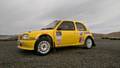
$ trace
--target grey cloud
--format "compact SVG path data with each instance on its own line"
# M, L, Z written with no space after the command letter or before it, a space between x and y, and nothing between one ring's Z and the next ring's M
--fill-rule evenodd
M104 33L105 32L120 31L120 29L118 29L120 25L119 22L120 11L119 4L120 1L118 0L73 0L75 1L71 0L1 0L0 3L0 34L12 34L21 33L21 32L30 30L34 29L38 29L44 25L44 24L46 24L41 22L46 22L49 20L55 19L66 18L73 19L73 17L77 17L78 20L85 20L88 22L86 23L92 30L92 31L96 32L100 32ZM54 17L56 18L51 18ZM110 27L112 26L113 28Z

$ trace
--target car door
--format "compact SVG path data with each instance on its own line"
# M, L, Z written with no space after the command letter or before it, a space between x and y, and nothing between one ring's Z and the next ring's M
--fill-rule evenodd
M62 46L70 46L72 45L77 41L73 40L75 39L75 27L73 22L71 21L63 21L58 27L56 33L57 45Z
M76 38L77 40L76 39L77 45L81 45L84 44L85 38L85 33L87 29L86 28L82 23L77 22L75 23L77 28L76 35L77 33L76 37L77 36Z

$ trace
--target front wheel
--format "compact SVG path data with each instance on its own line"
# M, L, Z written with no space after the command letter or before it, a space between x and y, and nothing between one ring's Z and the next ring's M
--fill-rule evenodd
M46 37L42 37L42 39L41 37L39 41L38 39L37 45L35 47L35 53L38 55L47 55L51 50L51 44L50 39Z
M85 42L85 46L87 49L91 49L93 47L94 43L94 41L90 38L88 37Z

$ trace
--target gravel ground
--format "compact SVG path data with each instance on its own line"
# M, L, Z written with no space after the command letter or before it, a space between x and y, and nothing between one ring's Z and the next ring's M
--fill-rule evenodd
M17 48L17 42L15 41L0 41L0 68L32 68L120 68L120 40L107 40L97 39L96 41L97 47L92 49L83 49L79 47L71 47L63 48L59 48L54 51L53 51L49 54L45 56L40 56L34 55L32 51L21 51L18 49Z

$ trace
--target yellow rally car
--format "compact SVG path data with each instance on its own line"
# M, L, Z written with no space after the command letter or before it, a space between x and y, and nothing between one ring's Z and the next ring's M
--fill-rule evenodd
M19 35L18 40L19 45L18 46L19 49L28 50L34 50L36 54L41 55L45 55L49 53L52 49L53 48L61 47L72 46L83 46L89 49L95 46L93 35L89 30L84 24L77 21L73 21L61 20L55 20L55 21L49 24L45 27L44 27L41 29L37 31L32 31L26 32L21 35Z

